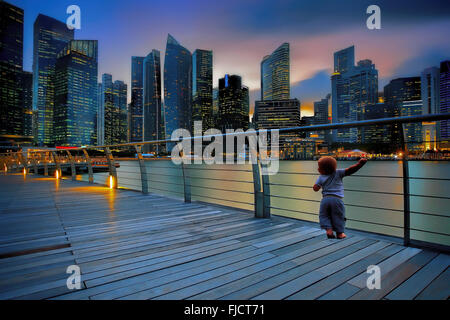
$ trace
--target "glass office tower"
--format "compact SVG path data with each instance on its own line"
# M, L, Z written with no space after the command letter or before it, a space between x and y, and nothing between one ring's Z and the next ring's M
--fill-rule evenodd
M67 28L66 24L55 19L41 14L39 14L34 23L33 64L33 112L36 112L35 122L36 130L35 143L39 145L50 145L54 144L53 135L53 119L54 97L54 83L53 83L55 67L57 56L70 40L74 39L74 31Z
M354 64L354 46L339 51L334 54L334 72L331 77L332 93L332 123L341 123L362 120L365 106L377 103L378 95L378 72L371 60L366 59L358 62L356 66ZM352 143L361 142L362 139L361 130L354 128L348 129L332 130L333 141L337 142Z
M112 140L116 143L127 143L127 128L128 130L127 121L127 86L124 82L120 80L116 80L113 84L113 105L115 116L118 118L114 120L115 125L113 129L112 127L113 136Z
M117 80L113 82L111 74L103 74L102 77L101 92L99 112L99 118L103 112L103 121L100 121L100 129L99 136L103 136L103 143L99 140L99 144L106 144L107 145L124 143L127 142L127 86L123 81Z
M192 57L190 52L182 46L169 34L167 40L164 67L164 104L165 132L166 138L170 139L172 132L180 127L191 131L192 115L191 101L192 61ZM168 144L168 151L170 151L172 144Z
M0 5L0 136L6 136L5 138L16 136L22 136L24 133L24 111L22 99L23 95L22 88L19 84L21 82L23 61L23 25L24 13L22 9L5 2L1 0Z
M98 47L97 40L73 40L58 54L55 66L54 87L55 96L54 105L54 120L53 124L54 140L55 145L66 146L71 146L94 145L97 141L96 123L97 105L97 76L98 64L97 57Z
M130 122L129 120L130 128L130 141L133 142L143 141L143 65L145 57L132 56L131 74L131 92L130 115Z
M223 133L227 129L244 129L248 128L248 113L245 115L248 103L248 88L242 86L242 81L240 76L236 75L230 75L226 74L224 78L219 79L218 115L217 118L217 129L220 129Z
M275 100L290 99L290 67L289 54L290 52L288 43L284 43L279 47L270 55L264 57L261 63L261 100Z
M334 72L337 73L344 73L348 71L355 66L355 59L354 46L352 46L341 50L334 53Z
M450 60L441 62L440 67L440 113L446 113L450 112ZM440 121L440 125L441 139L449 141L450 137L450 120L444 120Z
M213 88L212 81L213 83L213 74L212 59L213 61L212 51L198 49L194 51L192 58L192 97L193 101L192 106L192 121L202 121L202 128L203 132L210 128L214 127L213 120L213 98L212 94ZM194 135L200 135L202 132L195 132Z
M159 140L164 139L164 128L162 120L161 93L161 75L160 52L157 50L152 50L152 52L148 54L143 63L143 108L143 123L144 141ZM153 147L147 150L153 150Z

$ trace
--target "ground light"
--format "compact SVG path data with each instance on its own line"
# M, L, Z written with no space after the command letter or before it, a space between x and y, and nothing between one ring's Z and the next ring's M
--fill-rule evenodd
M112 175L110 175L109 178L109 185L110 189L113 189L114 185L114 179Z
M56 179L59 179L60 174L59 176L59 170L56 170L55 176L56 174Z
M27 173L27 171L25 167L23 170L23 174L26 175Z

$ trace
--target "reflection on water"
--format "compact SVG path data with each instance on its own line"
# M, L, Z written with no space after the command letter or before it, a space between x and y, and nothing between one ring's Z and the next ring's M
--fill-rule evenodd
M401 161L370 161L355 175L344 179L347 227L367 231L401 237L403 236L403 182ZM450 162L409 161L410 174L411 238L419 240L435 242L450 245L449 201L450 179ZM313 191L312 186L318 177L316 161L280 161L279 173L270 177L271 210L272 214L310 221L318 222L318 213L321 194ZM253 210L254 199L252 170L250 165L225 165L189 165L187 171L190 176L192 199L249 210ZM146 161L147 177L150 192L183 198L183 174L180 166L175 165L170 161ZM142 191L141 178L138 161L120 161L120 166L117 170L119 187ZM109 173L94 173L94 182L107 186ZM338 168L345 168L355 163L350 161L338 161ZM88 181L87 175L81 175L77 179ZM115 206L112 202L112 212ZM422 178L433 178L438 180Z

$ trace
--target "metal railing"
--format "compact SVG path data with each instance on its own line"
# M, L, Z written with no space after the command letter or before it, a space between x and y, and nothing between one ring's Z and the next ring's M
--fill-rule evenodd
M317 222L320 194L313 192L311 187L317 175L315 162L281 162L280 170L276 176L261 175L263 165L259 156L256 164L218 164L214 165L186 164L176 165L168 158L146 158L142 151L145 147L189 140L194 141L205 137L193 137L171 140L161 140L59 150L29 150L26 155L20 152L0 154L0 165L6 172L26 170L35 174L54 175L60 178L67 172L72 180L86 180L90 183L108 184L111 188L125 188L138 190L145 194L151 192L184 198L185 203L193 200L213 203L253 211L256 218L270 218L272 214L310 221ZM357 174L347 178L345 185L347 213L347 224L349 228L402 238L405 245L434 247L448 252L450 241L450 219L449 214L450 200L446 186L450 187L450 178L444 174L439 177L410 176L410 164L408 160L408 145L404 125L417 122L446 120L450 119L450 113L390 118L279 129L280 133L320 131L381 125L399 125L402 151L402 159L389 167L390 173L381 171L373 175ZM439 194L419 193L413 190L440 183L440 187L427 188L445 190ZM431 204L427 212L419 202L425 199ZM222 136L236 136L247 133L236 132Z

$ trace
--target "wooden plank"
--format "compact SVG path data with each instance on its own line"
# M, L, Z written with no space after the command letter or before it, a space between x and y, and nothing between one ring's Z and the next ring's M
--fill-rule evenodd
M348 281L340 286L332 290L326 294L318 298L320 299L317 300L343 300L347 298L345 297L349 297L361 290L360 288L349 284Z
M422 251L407 261L383 276L381 279L380 289L370 289L366 287L354 295L350 297L350 300L380 300L386 295L400 284L407 279L437 255L436 253L429 251Z
M366 247L361 249L336 261L321 267L316 270L307 273L299 277L289 281L275 288L253 298L254 300L269 299L271 300L276 299L282 299L286 298L317 281L322 279L339 270L345 262L350 262L356 260L356 261L366 256L383 248L389 244L381 242L376 242Z
M426 288L414 299L418 300L448 300L450 296L450 268L448 268L440 275Z
M381 270L382 276L386 274L417 254L422 250L415 248L406 248L389 258L379 264ZM363 272L358 276L348 281L349 284L353 285L362 289L366 287L367 273Z
M353 239L348 239L304 255L294 260L298 266L287 271L268 278L255 284L239 290L220 298L224 300L247 300L268 291L315 269L358 250L373 243L375 241L367 240L363 240L355 236Z
M326 294L362 272L366 271L368 266L379 263L388 257L400 251L402 247L398 245L391 245L355 263L350 265L335 273L300 291L291 297L291 299L302 300L307 300L316 299Z
M422 291L450 265L450 257L445 254L440 254L395 289L384 298L391 300L412 300Z

